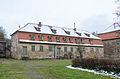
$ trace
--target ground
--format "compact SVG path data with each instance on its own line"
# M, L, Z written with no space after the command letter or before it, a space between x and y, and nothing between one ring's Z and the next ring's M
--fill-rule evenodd
M0 59L0 79L112 79L111 77L100 75L95 75L95 74L82 71L77 70L73 70L65 67L66 66L71 65L71 60L22 60L6 59Z

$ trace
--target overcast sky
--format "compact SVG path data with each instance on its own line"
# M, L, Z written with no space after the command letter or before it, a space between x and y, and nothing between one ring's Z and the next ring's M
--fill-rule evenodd
M3 26L7 33L8 37L12 33L17 29L18 29L19 23L21 27L26 24L26 23L31 22L37 23L41 21L44 24L52 25L56 26L65 27L69 27L73 28L74 21L76 23L76 27L80 29L86 30L90 32L98 31L99 32L104 31L104 29L111 25L113 22L114 14L113 14L116 8L114 1L115 0L0 0L0 26Z

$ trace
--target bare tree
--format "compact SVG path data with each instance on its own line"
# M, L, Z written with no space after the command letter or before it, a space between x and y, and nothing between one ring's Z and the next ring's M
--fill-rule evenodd
M82 50L82 46L78 45L78 49L80 60L82 60L83 56L82 52L83 52Z
M0 29L0 41L5 41L5 37L6 35L4 30L1 26Z

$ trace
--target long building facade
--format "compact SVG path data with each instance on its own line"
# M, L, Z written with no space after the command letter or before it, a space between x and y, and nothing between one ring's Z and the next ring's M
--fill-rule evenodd
M11 35L11 54L12 58L21 59L24 57L26 57L30 59L35 59L52 58L66 58L70 55L73 59L74 58L78 56L79 56L78 47L79 46L81 46L82 50L83 58L99 58L104 57L104 52L103 46L102 39L97 37L86 31L74 28L75 29L71 28L59 27L54 26L46 25L39 23L29 23L22 27L16 31Z

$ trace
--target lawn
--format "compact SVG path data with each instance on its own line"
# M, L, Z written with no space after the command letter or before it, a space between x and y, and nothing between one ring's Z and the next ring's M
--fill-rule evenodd
M71 65L71 60L22 60L6 59L0 59L0 79L113 79L107 76L97 75L95 75L95 74L82 71L69 69L64 66Z

